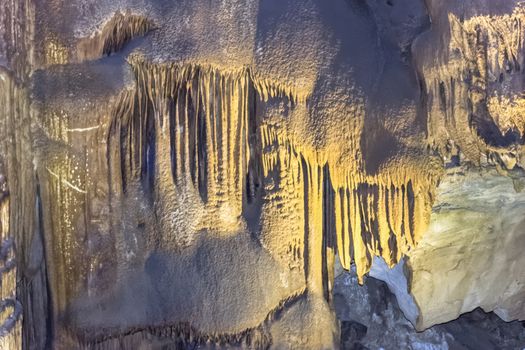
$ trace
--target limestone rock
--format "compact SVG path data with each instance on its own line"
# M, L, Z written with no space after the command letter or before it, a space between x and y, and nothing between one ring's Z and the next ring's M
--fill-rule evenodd
M525 196L523 192L516 192L511 179L499 176L495 171L480 172L473 170L456 169L447 174L441 182L431 218L429 229L417 248L409 254L410 290L418 307L420 312L417 322L418 329L424 329L436 324L453 320L461 314L479 307L486 311L493 311L504 320L508 321L525 319L525 271L522 267L525 262L522 252L525 242Z
M1 298L16 289L16 299L22 304L23 328L10 342L11 348L133 348L137 346L205 346L331 348L339 334L333 312L334 265L355 270L361 284L368 272L385 278L409 319L421 329L481 306L508 319L523 318L523 272L520 262L524 154L523 41L524 4L517 0L426 0L303 0L179 0L5 0L0 13L0 156L4 158L10 207L2 206L16 250L16 278L0 290Z

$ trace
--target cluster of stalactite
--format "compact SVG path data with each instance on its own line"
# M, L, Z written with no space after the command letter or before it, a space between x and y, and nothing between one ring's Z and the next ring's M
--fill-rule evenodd
M447 15L449 25L445 50L447 54L440 57L431 65L424 65L422 75L425 81L429 118L428 128L430 144L447 157L455 156L459 150L468 160L478 164L483 161L494 159L505 168L512 169L519 160L519 153L514 150L524 143L525 121L524 116L525 104L522 92L522 72L525 56L523 52L525 29L523 23L525 8L518 6L511 14L487 16L483 15L462 19L451 13Z
M125 92L117 108L110 132L109 155L112 171L118 178L116 186L124 192L131 182L141 182L178 206L194 205L190 193L198 193L200 213L198 225L194 223L193 229L206 228L226 231L241 225L243 210L251 185L246 180L250 161L261 165L263 177L273 176L271 188L265 185L266 195L282 202L272 214L295 219L302 224L290 228L290 237L297 230L305 238L289 239L282 237L286 254L300 260L305 253L307 279L317 280L316 286L322 285L328 269L322 270L335 245L343 267L348 269L354 261L360 278L369 271L374 256L382 256L391 266L419 240L427 224L432 202L432 189L435 183L429 174L408 168L373 176L345 172L340 164L329 164L319 155L289 141L285 130L270 126L257 118L254 101L261 103L275 97L287 100L291 106L302 100L284 88L273 87L252 77L249 71L221 72L214 68L191 65L155 65L141 61L133 63L137 86L134 90ZM187 231L177 238L179 246L187 246L191 241ZM280 242L271 242L274 232L262 232L272 250ZM250 142L250 129L256 130L256 138ZM255 156L250 157L250 149L258 150Z
M120 184L114 184L125 192L130 183L139 180L153 188L165 198L171 198L177 204L177 195L184 191L185 195L195 196L187 199L186 204L200 198L202 217L192 228L231 229L238 224L242 213L244 189L249 157L248 132L249 101L251 92L247 70L222 74L217 69L192 66L152 65L143 62L132 65L137 81L137 89L126 93L116 108L116 116L110 130L110 157L113 169L118 169Z
M92 36L80 40L75 51L77 61L81 61L98 58L104 55L109 55L123 49L126 44L134 38L139 37L144 35L154 28L154 24L149 20L142 16L129 13L124 14L117 12L103 27L99 32Z
M435 185L432 175L407 168L397 172L393 171L380 176L366 176L348 173L341 175L341 170L338 165L322 162L319 155L294 146L278 128L264 124L260 126L263 151L263 167L265 175L283 167L294 170L293 180L303 184L308 190L304 192L305 210L308 214L306 222L307 230L315 229L316 235L328 237L325 247L325 255L323 259L327 258L326 244L335 235L337 250L342 266L347 270L354 262L361 283L364 275L369 271L374 256L382 256L391 267L397 263L402 256L417 244L427 226L433 200L433 189Z
M278 147L261 147L259 156L260 162L253 162L260 165L259 173L264 177L264 208L262 218L261 238L263 245L273 252L275 257L279 259L292 268L303 269L304 259L305 226L304 214L306 206L304 195L304 188L302 162L301 154L297 152L292 148ZM265 138L267 134L263 132L264 124L259 128L261 144L270 144Z

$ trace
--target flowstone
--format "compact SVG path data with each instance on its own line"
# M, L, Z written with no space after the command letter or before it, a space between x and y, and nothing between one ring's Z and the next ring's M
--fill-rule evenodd
M520 192L524 188L523 47L523 4L517 0L472 0L464 4L449 0L337 0L329 3L323 0L180 0L6 0L0 13L0 153L4 161L9 197L0 199L1 239L12 237L12 251L5 263L16 260L0 289L0 298L18 301L3 308L23 315L5 321L13 325L2 339L9 349L68 349L224 347L331 349L340 343L334 300L335 266L355 271L360 285L368 273L384 277L406 315L420 330L480 307L493 310L507 320L523 319L524 284L519 255L524 209Z

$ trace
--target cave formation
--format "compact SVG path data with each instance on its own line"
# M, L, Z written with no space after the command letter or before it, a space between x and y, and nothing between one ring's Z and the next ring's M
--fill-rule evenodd
M515 349L525 347L525 259L525 110L524 83L525 5L519 0L339 0L332 2L320 0L180 0L4 0L0 13L0 349L191 349L195 348L372 349Z

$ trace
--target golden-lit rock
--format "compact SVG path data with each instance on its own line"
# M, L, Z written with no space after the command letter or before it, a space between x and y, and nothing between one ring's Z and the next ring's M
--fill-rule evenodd
M479 201L496 200L498 192L485 197L466 192L462 185L485 189L506 180L516 190L522 188L524 147L522 30L523 6L516 1L473 0L471 7L447 0L338 1L246 0L206 1L8 0L0 14L0 156L5 159L10 194L9 206L2 204L3 220L16 247L16 275L0 288L0 298L14 291L23 308L23 327L9 334L9 345L34 344L35 348L125 348L165 346L210 346L329 348L337 346L338 328L331 305L336 258L344 269L355 268L360 285L378 258L391 268L407 256L412 275L408 283L419 310L418 326L423 328L481 305L518 319L524 316L507 304L523 295L519 285L506 288L505 300L476 299L480 284L472 280L481 255L501 256L505 264L484 265L491 277L505 267L507 251L517 230L500 230L500 239L492 241L481 228L499 221L489 216L500 208L486 203L486 220L470 224L454 212L440 213L448 187L458 192L449 200L468 203L467 217ZM464 277L443 279L431 269L442 257L433 244L459 246L444 265ZM489 171L489 177L451 184L447 168ZM440 285L458 283L457 291L436 293ZM469 248L467 238L496 243ZM470 226L467 237L453 236L460 225ZM465 307L449 307L450 298L456 298ZM523 204L516 199L512 212L517 216ZM440 302L439 310L428 307L433 299ZM468 262L464 271L451 261ZM441 237L441 225L452 225Z

